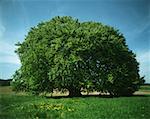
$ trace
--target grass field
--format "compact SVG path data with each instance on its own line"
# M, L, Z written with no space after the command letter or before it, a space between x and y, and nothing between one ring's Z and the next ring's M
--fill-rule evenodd
M77 98L57 97L49 98L32 96L20 94L16 94L12 92L10 87L0 87L0 119L149 119L150 117L150 88L142 86L140 91L135 93L135 94L139 94L131 97L129 97L109 98L103 97L93 96Z

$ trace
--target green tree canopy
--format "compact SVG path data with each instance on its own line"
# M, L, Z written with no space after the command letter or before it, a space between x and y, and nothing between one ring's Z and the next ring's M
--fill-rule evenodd
M18 48L16 51L20 58L21 63L21 67L14 75L13 85L15 90L23 90L35 93L37 94L41 92L53 92L54 88L60 91L68 90L70 96L81 96L81 90L107 92L113 95L130 95L137 90L142 81L139 75L139 64L135 58L135 54L129 49L126 43L123 35L117 30L112 27L103 24L98 22L79 22L78 19L74 19L71 17L58 17L60 16L54 18L49 21L40 23L35 27L31 28L23 43L18 43Z

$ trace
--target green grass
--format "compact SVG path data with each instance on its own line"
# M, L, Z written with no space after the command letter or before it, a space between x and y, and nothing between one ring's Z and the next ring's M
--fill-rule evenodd
M150 95L140 96L127 97L111 98L92 97L70 98L49 98L32 96L22 95L17 95L14 93L10 93L4 94L4 91L0 96L0 119L149 119L150 115Z
M0 86L0 94L12 94L13 93L11 87L12 86Z

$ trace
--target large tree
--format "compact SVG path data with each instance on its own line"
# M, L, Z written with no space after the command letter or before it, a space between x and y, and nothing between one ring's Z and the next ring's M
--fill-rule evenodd
M117 30L112 27L102 24L98 22L79 22L78 20L71 17L55 17L49 21L43 22L32 28L26 37L24 42L16 44L20 47L16 50L20 58L22 66L19 70L15 73L13 83L14 89L19 90L23 90L32 92L38 94L41 92L53 92L54 88L60 91L69 90L69 96L81 96L81 90L107 92L113 95L130 95L137 90L142 81L139 75L139 65L135 58L135 54L129 49L126 43L123 35Z

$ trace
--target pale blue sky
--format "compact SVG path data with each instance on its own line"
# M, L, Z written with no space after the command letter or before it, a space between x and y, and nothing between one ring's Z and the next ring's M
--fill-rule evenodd
M0 0L0 78L6 78L4 79L10 78L16 69L20 67L20 63L18 57L14 52L15 48L14 44L19 41L23 41L25 36L28 32L31 27L37 25L39 22L48 20L55 16L71 16L77 18L81 21L94 21L101 22L105 24L113 26L118 29L123 33L130 48L133 52L137 54L137 59L140 63L140 72L141 76L145 75L146 82L150 82L150 0Z

